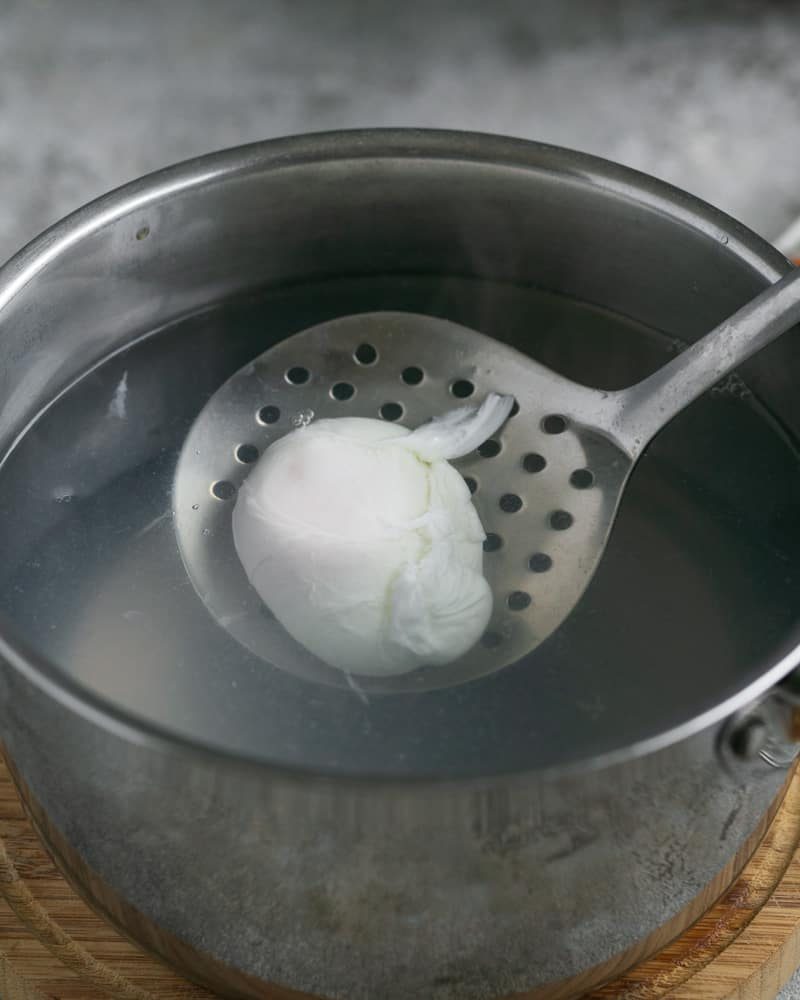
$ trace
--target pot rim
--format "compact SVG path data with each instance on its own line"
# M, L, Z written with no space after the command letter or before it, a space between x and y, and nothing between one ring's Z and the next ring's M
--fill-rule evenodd
M693 195L656 178L590 154L513 137L464 131L405 128L377 128L309 133L257 142L196 157L148 174L95 199L47 229L0 267L0 314L21 290L52 262L68 253L75 244L112 222L176 194L255 170L278 170L312 162L361 159L449 159L570 175L595 187L647 205L720 242L767 283L774 282L792 267L778 250L741 223ZM181 752L213 762L252 767L288 778L319 779L361 785L423 785L484 783L492 778L438 778L364 774L357 776L286 765L190 737L127 710L72 678L54 662L34 651L10 621L0 612L0 658L25 679L65 708L121 739L164 752ZM608 767L661 750L694 736L725 719L765 693L800 664L800 645L766 666L758 678L721 703L667 731L591 759L527 772L513 771L515 777L558 774Z

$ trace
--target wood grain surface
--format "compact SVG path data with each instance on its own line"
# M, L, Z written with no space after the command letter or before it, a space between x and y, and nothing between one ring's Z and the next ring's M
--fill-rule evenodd
M212 1000L212 994L188 982L126 939L82 900L59 872L27 818L5 764L0 760L0 907L0 1000L178 1000ZM651 958L588 995L593 1000L770 1000L800 964L800 775L795 772L783 802L754 856L728 890L687 932Z

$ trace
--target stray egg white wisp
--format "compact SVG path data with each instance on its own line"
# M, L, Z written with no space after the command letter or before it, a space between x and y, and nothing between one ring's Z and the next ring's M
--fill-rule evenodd
M266 449L241 488L233 513L233 534L236 551L253 588L292 637L326 663L352 674L386 676L452 662L473 646L488 625L493 599L482 569L484 532L467 486L449 461L473 451L499 428L512 410L513 397L490 394L480 407L461 407L413 431L372 418L325 419L291 432Z

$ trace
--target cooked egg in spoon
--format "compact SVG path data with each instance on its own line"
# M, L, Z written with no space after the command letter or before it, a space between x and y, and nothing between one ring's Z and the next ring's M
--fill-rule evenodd
M469 650L484 632L492 611L492 595L482 570L484 531L465 482L449 461L470 453L494 433L510 415L514 398L491 393L480 407L459 408L413 431L379 420L360 418L326 419L292 431L266 450L241 488L233 514L234 545L252 586L288 632L318 658L350 674L387 676L451 662Z

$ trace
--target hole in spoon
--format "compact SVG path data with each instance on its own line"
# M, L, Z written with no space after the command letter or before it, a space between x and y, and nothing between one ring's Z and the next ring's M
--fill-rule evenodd
M495 533L488 532L483 543L483 550L486 552L495 552L502 548L503 542L501 536Z
M280 419L280 410L278 407L269 405L264 407L258 412L257 417L258 422L265 425L275 424Z
M532 604L532 598L528 593L521 591L514 591L507 597L507 604L510 610L515 611L521 611L526 609Z
M293 385L302 385L308 382L310 378L310 371L306 368L302 366L292 366L286 373L286 381Z
M387 402L380 407L380 414L383 419L391 422L399 420L402 416L404 411L401 404L394 402Z
M528 564L530 570L535 573L541 573L549 571L553 565L553 561L551 557L545 553L538 552L533 554L529 559Z
M345 382L339 382L334 385L331 390L331 396L338 401L346 401L352 398L355 393L355 389L352 384Z
M521 497L516 494L511 493L507 493L500 498L499 505L501 510L505 513L515 513L522 509L523 503Z
M413 386L419 385L423 381L424 373L422 369L416 366L409 366L403 370L401 377L403 382L408 385Z
M546 459L541 455L537 453L530 453L524 456L522 464L525 471L531 474L535 474L541 472L547 465Z
M256 461L259 456L259 451L253 444L241 444L236 449L235 454L236 460L243 464L250 464Z
M375 363L378 358L378 353L376 349L373 345L367 343L363 343L356 348L354 354L354 358L360 365L370 365Z
M464 480L471 494L473 494L477 491L478 487L478 483L474 478L469 476L465 476Z
M217 499L225 501L230 499L236 494L236 488L230 481L217 481L211 485L211 494Z
M541 426L545 433L552 435L563 433L567 427L567 419L560 415L552 414L543 418Z
M497 456L501 450L501 445L498 441L491 439L479 446L478 453L485 458L491 458Z
M582 490L591 488L594 483L594 475L589 469L581 468L573 471L570 477L570 484L576 489Z
M460 399L467 398L473 394L475 387L471 381L463 379L459 379L452 383L450 390L453 396Z
M551 513L549 519L551 527L555 530L561 531L566 530L573 524L574 519L572 514L565 510L556 510Z

